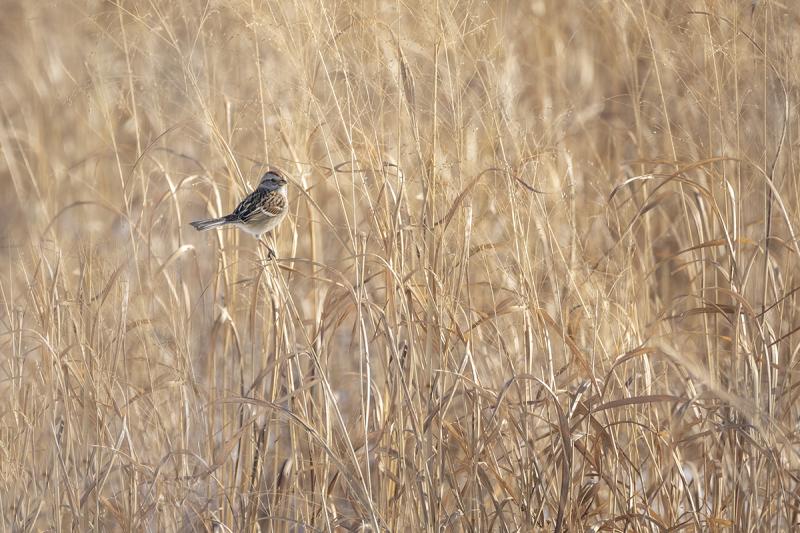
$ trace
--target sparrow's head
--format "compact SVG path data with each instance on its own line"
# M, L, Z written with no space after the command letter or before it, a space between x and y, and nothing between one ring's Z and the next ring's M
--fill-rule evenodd
M269 191L277 190L286 185L288 182L283 172L276 169L269 169L262 177L259 186L259 188L265 189Z

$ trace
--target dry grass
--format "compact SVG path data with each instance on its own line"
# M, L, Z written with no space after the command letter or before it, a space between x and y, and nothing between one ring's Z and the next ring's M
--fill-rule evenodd
M0 30L0 489L2 531L331 531L340 529L454 531L763 531L786 530L800 523L798 296L800 202L797 105L800 8L794 1L532 0L525 2L261 0L201 3L153 0L138 2L4 2ZM291 216L276 235L278 262L269 263L263 245L232 230L197 234L187 222L231 209L269 162L292 174Z

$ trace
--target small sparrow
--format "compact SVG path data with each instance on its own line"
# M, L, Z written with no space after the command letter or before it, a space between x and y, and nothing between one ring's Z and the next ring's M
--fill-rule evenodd
M288 212L287 189L287 180L284 174L276 169L270 169L262 177L258 187L241 201L231 214L219 218L202 220L191 222L192 226L199 231L203 231L231 224L258 238L263 234L272 230L279 225ZM270 248L270 254L274 254Z

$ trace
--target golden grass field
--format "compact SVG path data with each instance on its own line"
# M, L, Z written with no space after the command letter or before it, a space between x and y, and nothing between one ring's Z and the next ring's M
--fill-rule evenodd
M533 0L521 1L395 0L314 0L58 2L5 0L0 26L0 517L1 531L787 531L800 524L800 300L799 72L800 6L792 0ZM228 212L252 189L267 164L290 173L290 214L275 236L276 261L267 261L267 244L231 228L198 234L188 222Z

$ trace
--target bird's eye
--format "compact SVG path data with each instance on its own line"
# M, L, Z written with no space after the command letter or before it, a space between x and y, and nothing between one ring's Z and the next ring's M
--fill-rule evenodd
M266 172L262 178L262 182L269 182L275 184L281 184L286 183L286 180L282 174L276 171L271 170Z

